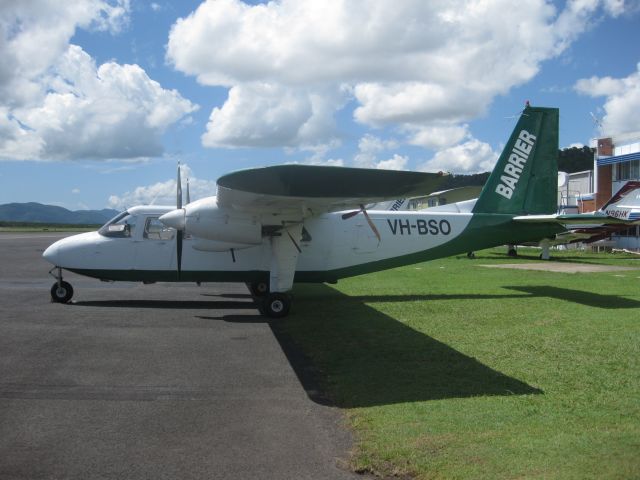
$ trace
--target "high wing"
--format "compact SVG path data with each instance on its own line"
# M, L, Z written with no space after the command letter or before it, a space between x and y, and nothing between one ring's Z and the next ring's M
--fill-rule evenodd
M293 164L241 170L223 176L218 179L217 203L219 207L254 213L302 213L303 218L328 212L355 208L365 204L406 197L428 194L441 188L447 178L445 174L403 171L339 167L299 165Z

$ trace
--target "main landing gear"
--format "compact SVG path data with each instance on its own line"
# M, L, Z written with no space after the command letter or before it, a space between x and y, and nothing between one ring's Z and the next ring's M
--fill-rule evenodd
M291 298L288 294L280 292L270 292L262 298L258 299L258 307L260 312L264 315L270 318L283 318L288 314L291 306Z
M52 286L50 291L52 301L58 303L68 303L71 299L73 295L73 289L70 283L63 281L62 276L62 269L59 267L53 267L49 272L49 274L56 278L56 282ZM54 269L56 272L54 275Z
M247 285L250 291L255 298L256 303L261 314L270 318L283 318L288 314L292 303L290 295L283 292L269 292L269 285L265 282L254 282Z
M247 287L248 287L252 295L256 297L262 297L269 293L269 286L267 282L259 281L257 282L247 283Z

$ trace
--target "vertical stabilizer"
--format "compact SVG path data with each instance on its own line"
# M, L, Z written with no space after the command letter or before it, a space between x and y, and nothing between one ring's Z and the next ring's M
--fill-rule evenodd
M494 169L483 189L473 210L474 213L488 213L522 215L531 214L548 214L557 212L557 172L559 111L555 108L532 107L527 104Z

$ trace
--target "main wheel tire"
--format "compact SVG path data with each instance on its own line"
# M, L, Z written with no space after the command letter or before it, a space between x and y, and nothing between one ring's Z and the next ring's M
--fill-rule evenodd
M291 306L291 300L290 296L284 293L269 293L262 299L260 312L270 318L283 318L288 314Z
M73 290L72 285L65 281L61 281L59 285L56 281L52 286L51 291L51 297L53 302L60 303L65 303L69 302L73 295Z
M248 285L249 289L253 296L258 297L263 297L269 293L269 287L268 283L264 282L253 282Z

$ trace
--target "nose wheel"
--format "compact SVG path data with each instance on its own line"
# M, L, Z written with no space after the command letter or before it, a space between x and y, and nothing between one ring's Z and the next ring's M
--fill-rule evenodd
M62 269L58 267L54 267L49 273L55 278L56 278L56 282L52 286L50 292L52 301L56 303L68 303L71 299L74 293L71 284L67 282L62 279ZM52 273L56 269L56 274Z

